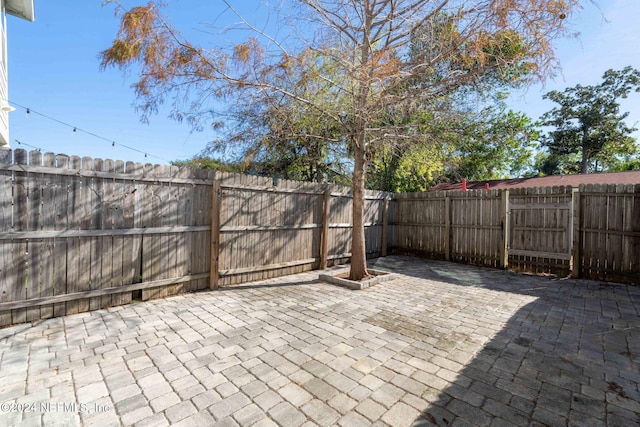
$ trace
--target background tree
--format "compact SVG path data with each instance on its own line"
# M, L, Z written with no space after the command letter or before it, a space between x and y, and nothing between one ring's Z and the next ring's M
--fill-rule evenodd
M387 152L377 155L369 164L367 179L369 188L380 189L396 192L418 192L444 181L459 181L464 178L472 180L499 179L524 173L530 165L538 137L537 124L524 114L502 109L499 105L484 108L479 111L448 111L445 115L441 104L438 118L429 116L420 130L428 139L427 143L390 147Z
M630 136L636 129L627 126L624 122L629 113L620 113L619 100L628 96L631 91L640 92L640 71L627 67L620 71L609 70L604 73L602 83L591 86L578 85L560 92L552 91L542 96L560 105L542 116L543 125L555 127L542 139L542 144L548 148L549 152L547 163L542 165L548 172L563 173L586 173L614 168L624 155L635 155L639 152L635 140Z
M225 161L204 156L194 156L193 158L186 160L176 160L171 162L172 166L189 168L194 169L200 169L239 173L246 171L242 164L231 162L225 162Z
M451 157L453 163L450 167L447 174L447 179L459 181L463 178L473 180L482 180L499 179L522 174L531 162L538 137L537 124L524 114L515 112L511 110L497 110L493 108L486 108L468 118L468 122Z
M376 151L389 144L417 143L421 136L409 122L381 126L379 118L389 113L410 117L428 101L479 81L489 73L500 78L512 76L512 69L526 69L525 81L546 77L555 65L551 40L566 33L562 18L578 7L578 0L300 0L290 2L293 16L289 18L297 27L283 42L262 33L230 49L218 46L205 49L183 39L161 14L155 2L122 13L119 32L111 47L101 53L103 67L114 66L125 68L136 65L140 80L134 85L143 116L154 113L165 100L172 100L172 116L179 120L186 119L195 123L202 117L203 105L208 99L227 100L231 98L270 99L275 106L284 97L293 99L319 112L323 118L341 128L354 159L353 174L353 218L350 279L359 280L367 276L363 213L366 164ZM415 30L436 19L443 14L448 17L450 23L445 37L427 38L434 48L417 57L408 54ZM332 73L318 78L327 85L322 103L306 98L295 84L284 84L292 77L325 70L325 63Z

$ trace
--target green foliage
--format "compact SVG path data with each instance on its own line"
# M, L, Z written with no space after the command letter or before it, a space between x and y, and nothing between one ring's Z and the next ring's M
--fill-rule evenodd
M478 112L450 111L447 116L438 117L424 113L421 118L420 132L424 135L428 135L428 143L407 145L403 151L397 146L381 153L369 163L368 176L368 187L388 191L423 191L440 182L450 180L459 181L463 178L474 180L498 179L510 176L519 176L527 169L532 159L538 134L535 123L524 114L498 108L486 108Z
M456 167L450 169L449 177L458 180L465 178L471 180L478 180L501 179L510 176L519 176L527 167L532 159L535 142L538 138L537 124L523 113L511 111L497 111L491 108L487 108L470 117L465 125L464 133L461 138L456 149L457 163Z
M604 73L602 83L592 86L577 85L562 92L554 91L545 94L543 98L551 100L559 105L542 116L543 124L555 128L542 138L542 144L549 149L548 167L555 163L555 171L565 173L587 173L599 170L614 170L626 156L639 156L640 150L635 140L630 136L636 129L627 126L624 121L629 113L620 113L619 99L627 97L631 91L640 92L640 71L627 67L620 71L609 70Z
M239 163L228 163L221 160L203 156L194 156L193 158L186 160L176 160L171 162L172 166L194 169L198 169L211 170L225 172L241 173L246 172L246 167Z
M394 175L395 184L393 190L396 192L420 192L425 191L432 186L438 177L441 177L445 170L446 159L445 159L442 151L436 145L418 145L410 148L400 160Z

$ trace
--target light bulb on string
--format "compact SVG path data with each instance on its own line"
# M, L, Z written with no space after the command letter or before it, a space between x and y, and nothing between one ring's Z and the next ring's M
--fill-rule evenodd
M76 127L74 127L72 133L72 135L76 135L77 131Z
M29 118L30 116L30 109L28 108L26 108L26 117Z

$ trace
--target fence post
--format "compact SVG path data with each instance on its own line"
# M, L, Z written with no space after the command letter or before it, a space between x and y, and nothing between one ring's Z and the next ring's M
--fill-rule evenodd
M580 194L579 189L572 189L572 224L570 245L572 245L571 252L571 262L570 266L571 272L571 277L575 278L579 278L581 273L581 255L582 237L580 232L581 226L580 203Z
M502 239L502 243L500 247L500 266L503 270L508 268L508 256L509 234L510 224L509 201L509 190L503 190L502 194L501 213L503 228Z
M632 229L634 233L632 237L632 242L631 253L636 254L640 253L640 184L636 184L634 188L633 198L632 219ZM640 261L636 255L635 260L635 269L637 272L637 277L636 279L637 283L640 283ZM631 272L634 268L634 265L631 266Z
M323 203L322 226L321 242L320 253L320 269L327 269L328 255L329 221L329 206L331 195L331 191L328 187L323 194Z
M445 194L445 223L444 238L445 260L450 262L451 254L451 211L450 206L451 200L449 196Z
M212 184L211 232L211 244L210 253L211 257L210 266L210 289L214 290L218 289L219 277L219 261L220 239L220 205L221 191L220 182L216 176Z
M381 256L385 257L387 256L388 224L388 206L389 200L386 194L383 199L382 212L382 224L381 247Z

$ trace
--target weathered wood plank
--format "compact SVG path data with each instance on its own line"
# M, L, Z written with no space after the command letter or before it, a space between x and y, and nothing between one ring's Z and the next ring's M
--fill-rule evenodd
M78 225L79 230L91 229L91 218L92 214L91 209L92 193L91 188L92 182L92 178L84 176L78 178L79 183L78 192L78 197L75 201L74 211L76 212ZM91 290L91 238L83 237L78 238L77 291L81 292ZM89 157L83 157L81 160L81 168L84 170L93 170L93 159ZM78 312L85 312L90 310L90 300L78 300Z
M60 170L43 167L37 167L24 164L0 164L0 170L7 171L23 172L43 174L51 174L57 176L63 175L68 176L95 178L102 178L112 180L123 180L128 181L132 179L139 182L155 184L160 183L168 183L193 185L210 186L213 180L192 178L184 179L180 178L158 177L141 174L131 176L126 174L116 173L112 170L111 172L99 172L81 169L78 165L76 169L73 165L65 170ZM67 156L62 154L59 156Z
M126 191L125 190L127 181L119 180L114 180L110 182L110 207L112 218L113 229L120 229L125 227L124 212L124 203ZM112 249L112 284L115 288L124 284L124 276L125 266L128 261L124 260L124 236L113 236L112 240L113 244ZM130 302L130 294L121 293L112 295L112 305L121 305ZM114 169L117 174L124 174L124 162L117 159L114 163Z
M14 267L13 273L16 278L15 286L13 286L13 293L11 300L16 301L26 299L27 295L26 290L28 286L29 274L29 268L27 261L28 246L27 242L19 242L17 241L12 243L12 258L11 262ZM23 231L28 229L28 216L29 212L28 199L28 179L24 173L15 174L15 178L13 187L14 197L14 230ZM15 164L26 165L28 162L28 155L26 150L17 149L14 153ZM12 323L25 323L27 312L25 308L14 310L12 314Z
M154 236L156 240L156 252L155 256L157 268L154 280L161 280L169 277L169 271L173 269L168 251L169 241L168 233ZM171 192L170 183L159 183L156 187L156 195L159 203L155 214L160 216L158 226L169 226L171 220L171 216L170 212L171 208L170 194ZM166 177L170 176L170 170L169 166L159 165L154 165L154 173L156 177ZM168 289L165 287L157 288L157 293L154 298L165 298L168 294Z
M13 287L15 286L13 261L11 248L14 244L10 241L0 241L0 302L5 302L10 301L13 295ZM13 214L13 209L12 180L13 173L9 171L0 171L0 233L6 232L11 230L13 226L12 220ZM0 163L8 164L12 162L13 154L12 150L0 148ZM11 314L10 310L0 311L0 327L6 326L12 324Z
M54 240L50 239L43 239L41 242L41 258L40 262L41 278L41 290L40 297L54 296ZM40 226L40 230L47 231L55 229L56 216L55 203L55 177L49 176L41 175L42 184L42 205ZM54 309L53 305L44 305L40 307L41 315L42 319L54 317ZM45 153L43 157L43 165L46 167L55 167L55 153Z
M143 282L154 281L156 277L158 250L156 242L158 236L152 235L147 236L143 236L142 244L143 248L142 250L143 256L141 273ZM143 213L143 227L155 227L159 226L158 216L160 215L160 203L157 199L157 186L161 183L154 181L154 183L146 182L144 192L144 200L143 202L146 207ZM158 289L149 289L141 291L142 301L158 297ZM155 178L154 169L153 164L145 164L143 174L147 178Z
M13 232L0 233L0 240L18 240L47 239L77 237L77 238L88 237L117 236L130 236L160 234L181 234L187 232L210 231L210 226L206 225L200 226L181 226L159 227L142 228L120 229L90 230L74 230L48 231L35 231ZM242 231L240 230L223 230L226 231Z
M135 235L123 235L122 256L123 261L122 270L122 285L126 285L138 283L137 272L139 269L139 236ZM120 227L117 229L131 229L135 227L137 183L133 180L123 181L121 200L121 207L122 209ZM126 162L124 166L125 172L128 175L139 173L139 169L136 163L132 162ZM131 292L121 293L121 303L126 304L130 303L132 299ZM115 168L118 169L118 164Z
M509 267L509 257L510 233L511 226L510 221L510 213L509 190L504 190L501 192L500 215L500 220L502 224L502 228L500 238L501 242L500 247L500 264L501 268L506 269Z
M167 213L166 224L171 227L179 226L179 208L178 201L180 186L176 184L168 183L168 190ZM176 234L165 234L167 243L166 244L165 253L167 257L167 261L168 269L167 273L169 277L176 277L181 274L178 270L178 261L177 238ZM179 168L171 166L168 170L169 176L179 178ZM167 286L167 296L175 295L177 291L175 285Z
M114 238L112 233L101 238L101 275L102 277L100 289L104 289L116 287L114 276L114 264L113 260L114 254ZM114 197L114 179L102 178L102 230L106 230L110 231L114 230L114 224L115 220L114 215L115 202ZM121 296L108 294L102 297L102 306L108 306L119 305ZM103 163L103 171L115 172L115 162L111 159L105 159Z
M26 282L26 299L36 298L42 296L41 271L42 266L41 263L41 240L34 239L27 242L27 248L25 265L27 269L28 278ZM27 230L39 230L41 227L42 205L42 189L43 181L41 176L34 174L26 174L26 179L28 203L28 217ZM27 322L33 321L41 319L40 307L27 307L26 318ZM40 151L31 151L29 154L29 164L33 165L40 166L42 161L42 157Z
M6 302L0 303L0 310L18 310L33 306L56 304L80 300L85 299L89 299L107 295L119 294L120 293L165 286L178 283L183 283L195 280L208 280L209 272L197 275L192 275L176 278L172 278L115 287L67 294L56 296L40 298L11 302Z
M102 178L91 179L91 186L89 194L89 205L92 213L91 218L91 231L102 231L103 219L103 207ZM90 278L91 290L102 288L102 258L101 254L102 244L100 237L96 236L87 236L89 241L90 249L90 261L91 265L90 272ZM102 303L102 297L97 297L89 299L89 310L96 310L104 307ZM93 167L95 171L102 171L103 167L103 160L96 157L93 161Z
M147 208L144 204L145 201L143 196L145 188L145 185L139 182L134 178L132 186L131 195L133 206L133 227L137 229L144 228L143 217L143 211ZM138 283L142 282L142 260L143 260L142 245L143 235L136 235L131 237L132 245L131 249L132 263L132 283ZM143 165L140 163L133 163L130 170L130 174L132 178L136 176L141 176L143 172Z
M56 218L54 225L54 230L64 230L68 229L67 204L69 203L68 192L68 177L65 175L56 175L53 177L54 207ZM67 238L54 239L54 255L53 259L54 269L54 296L67 294L66 282L67 262ZM69 164L69 156L59 154L55 156L55 164L56 170L65 171ZM66 314L66 304L62 302L54 305L54 317L62 316Z
M220 199L221 195L220 182L215 180L212 186L211 228L211 251L210 256L211 260L210 273L210 289L217 290L219 285L219 275L220 267L219 263L220 243L220 234L221 230L220 223Z
M179 275L187 275L192 273L190 268L192 252L191 247L191 231L177 234L176 244L178 248L176 263L176 268ZM178 219L180 226L191 226L192 222L191 215L191 202L193 195L193 186L180 186L178 193ZM185 168L178 171L179 176L186 178L191 177L191 171ZM177 287L172 291L177 293Z
M198 195L198 204L197 221L192 225L201 226L211 226L211 199L212 195L210 187L201 186L196 188ZM198 269L195 274L205 273L210 274L210 250L211 232L208 231L196 233L199 239L198 248L199 253L198 260ZM200 290L209 288L209 278L205 279L199 279L193 282L193 289ZM196 176L207 176L207 171L196 171Z
M322 221L321 225L322 225L321 243L320 252L320 269L327 269L327 264L329 252L329 232L330 210L331 194L330 190L326 190L323 195L322 201L323 199Z

